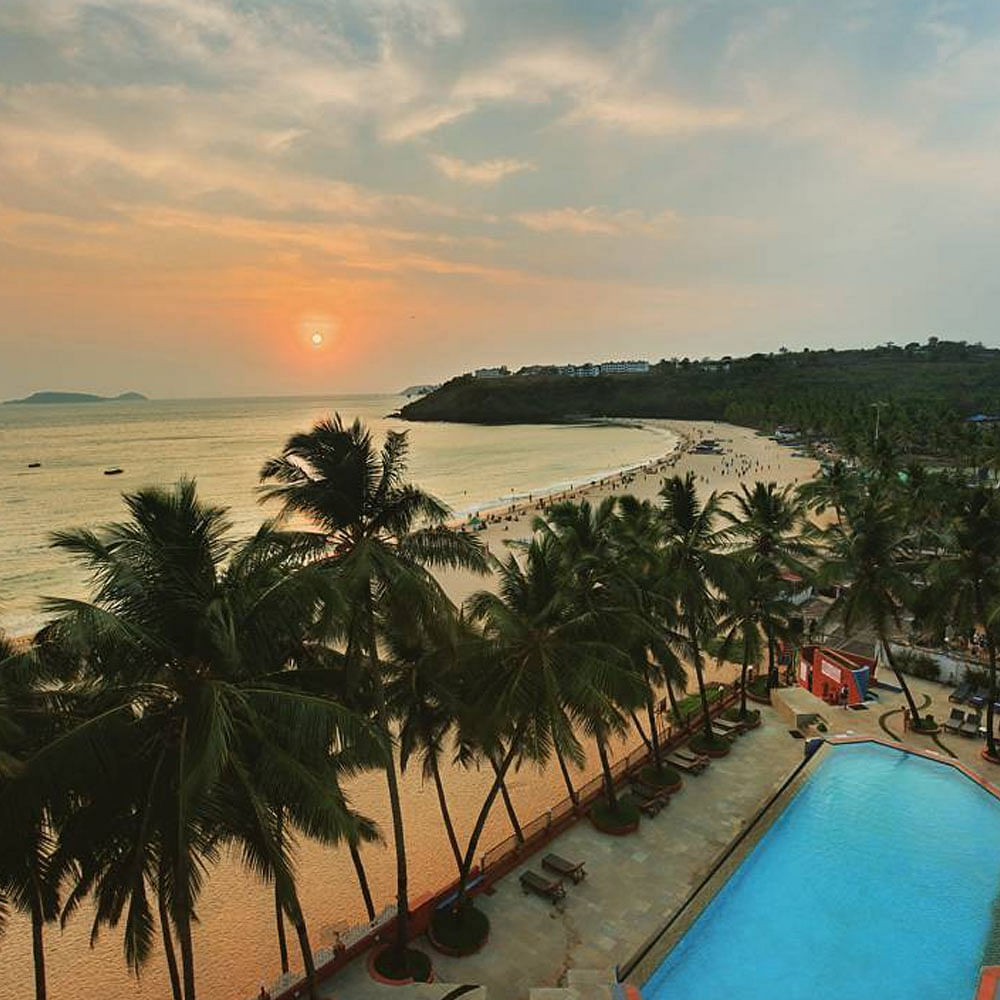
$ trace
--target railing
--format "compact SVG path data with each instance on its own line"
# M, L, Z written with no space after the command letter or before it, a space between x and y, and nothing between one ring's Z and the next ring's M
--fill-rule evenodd
M523 841L513 835L490 847L483 853L477 879L477 891L482 891L526 857L534 853L578 819L603 792L603 774L599 774L575 790L577 804L568 796L522 826ZM319 949L314 957L319 977L329 976L389 932L395 916L395 906L388 906L372 923L355 926L338 933L334 946ZM664 721L656 729L662 753L669 753L697 731L704 721L703 713L699 710L677 725ZM617 760L610 769L616 784L649 762L652 752L643 744ZM298 975L290 973L281 977L270 990L274 1000L293 1000L304 995L304 983ZM731 685L715 685L723 691L709 707L709 716L713 717L734 704L738 696L738 682ZM433 895L431 908L455 892L456 884Z

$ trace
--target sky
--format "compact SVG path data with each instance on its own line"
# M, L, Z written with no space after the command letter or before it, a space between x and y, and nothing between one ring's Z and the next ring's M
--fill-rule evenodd
M732 354L946 337L1000 344L1000 4L993 0L824 0L820 2L567 0L0 0L0 398L46 389L135 390L161 397L390 391L487 365Z

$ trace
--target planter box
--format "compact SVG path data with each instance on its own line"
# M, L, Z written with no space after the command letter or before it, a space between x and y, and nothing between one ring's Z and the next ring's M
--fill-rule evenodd
M403 986L414 985L417 981L410 977L398 980L389 979L380 974L375 967L375 961L378 956L388 949L388 945L383 945L371 949L368 954L366 965L368 973L373 980L378 983L389 986ZM434 982L434 974L433 967L431 967L431 972L426 982L430 983Z

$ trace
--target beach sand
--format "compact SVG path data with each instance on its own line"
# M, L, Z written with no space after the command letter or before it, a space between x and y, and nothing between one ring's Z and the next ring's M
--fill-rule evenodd
M543 513L540 506L565 499L598 503L608 495L629 493L642 500L656 500L664 479L692 471L696 477L700 497L704 501L713 490L722 493L739 489L740 483L751 485L758 480L780 484L801 483L813 477L820 466L814 459L793 457L794 448L780 445L752 429L711 421L684 421L646 420L642 423L670 431L677 436L678 447L655 462L604 478L593 484L534 498L515 505L478 511L480 516L487 524L486 530L476 532L493 556L503 560L508 554L508 541L530 539L533 520ZM444 570L436 574L450 597L459 604L476 590L489 588L491 580L467 572ZM708 438L715 438L724 454L690 454L689 447Z

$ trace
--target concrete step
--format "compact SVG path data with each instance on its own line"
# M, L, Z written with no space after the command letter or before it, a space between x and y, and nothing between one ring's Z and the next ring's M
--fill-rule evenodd
M569 969L566 974L567 986L577 992L580 1000L613 1000L612 985L615 980L614 971L610 969Z

